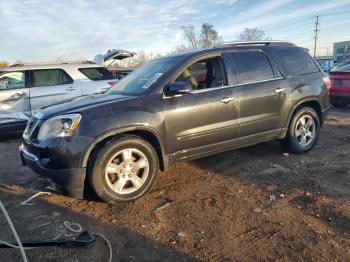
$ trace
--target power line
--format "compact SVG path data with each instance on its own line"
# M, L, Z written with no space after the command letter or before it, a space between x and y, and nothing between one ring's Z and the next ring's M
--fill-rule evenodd
M329 16L334 15L345 14L350 13L350 9L349 11L336 12L330 13L321 14L320 16Z
M309 17L305 17L291 23L281 26L274 27L270 30L273 32L290 27L294 27L305 22L310 20L316 16L307 16ZM320 17L327 16L338 15L350 13L350 10L346 10L348 11L335 12L331 13L324 13L317 15Z

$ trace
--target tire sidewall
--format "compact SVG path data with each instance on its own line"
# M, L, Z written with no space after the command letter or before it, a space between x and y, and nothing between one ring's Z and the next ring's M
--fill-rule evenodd
M90 183L96 194L102 199L107 202L117 202L130 201L138 198L142 196L147 192L148 192L154 183L159 169L157 154L152 146L148 142L136 137L127 137L114 140L108 143L96 153L96 158L94 162L90 178ZM116 153L127 148L134 148L140 150L147 158L149 165L149 174L144 184L136 191L128 194L119 194L115 192L109 187L105 178L105 169L108 162Z
M308 152L309 151L314 147L317 142L320 132L320 121L318 116L314 109L308 107L304 107L299 110L294 116L290 126L289 132L289 136L288 138L291 151L298 153ZM295 133L296 126L300 118L306 115L311 116L313 119L315 123L315 136L312 142L306 146L301 146L297 140Z

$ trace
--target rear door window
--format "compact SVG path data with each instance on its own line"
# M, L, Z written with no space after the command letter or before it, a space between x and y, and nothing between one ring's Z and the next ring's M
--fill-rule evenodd
M257 51L244 51L242 52L232 53L235 65L238 80L239 84L251 83L259 81L269 80L274 79L274 74L269 60L265 54L261 52Z
M304 49L297 47L279 47L275 52L281 65L288 76L300 75L319 72L320 70L316 63Z
M1 73L0 71L0 90L7 90L12 89L25 88L25 72L21 71L17 72L7 72Z
M73 82L72 78L63 70L61 69L45 69L41 70L33 70L32 77L33 75L33 87L47 86L56 85L69 84Z
M104 80L108 80L113 79L115 78L111 72L105 68L103 67L96 67L94 68L79 68L78 70L87 77L91 80L95 81Z

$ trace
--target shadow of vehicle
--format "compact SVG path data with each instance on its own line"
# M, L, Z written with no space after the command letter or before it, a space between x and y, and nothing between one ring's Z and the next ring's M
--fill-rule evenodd
M17 192L13 192L9 189L0 188L1 200L5 205L10 216L22 241L39 240L50 240L59 234L62 230L63 221L69 221L80 224L85 229L89 229L90 231L102 234L110 241L113 251L113 261L196 261L196 259L190 256L178 251L172 247L157 242L157 232L150 236L145 235L128 227L127 223L123 224L116 222L118 213L120 210L119 206L109 205L108 208L109 219L102 221L99 217L97 208L92 208L87 216L81 212L77 213L69 207L61 207L55 203L55 196L44 199L35 199L32 206L20 206L19 203L23 199L23 195L19 196ZM108 247L102 238L97 237L97 241L86 247L43 247L27 250L26 253L29 261L108 261L109 255L109 251ZM1 252L1 261L21 261L20 252L15 249L3 249ZM1 240L12 241L13 237L5 221L1 218L0 223L0 230ZM65 200L70 202L73 200Z

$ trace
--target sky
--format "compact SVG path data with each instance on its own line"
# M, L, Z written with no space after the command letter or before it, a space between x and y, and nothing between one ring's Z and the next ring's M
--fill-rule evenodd
M59 1L43 0L0 0L0 60L12 62L19 60L27 62L63 60L92 59L96 54L103 53L110 49L116 48L134 51L144 50L148 52L166 54L178 45L187 44L180 26L191 24L195 26L199 32L201 24L205 22L212 24L222 37L224 41L234 41L245 28L257 27L265 32L266 36L276 40L288 40L306 48L313 49L313 40L315 16L320 14L320 33L317 51L319 55L332 54L332 43L342 41L350 40L350 0L218 0L214 1L198 0L132 0L127 1L109 0L63 0Z

